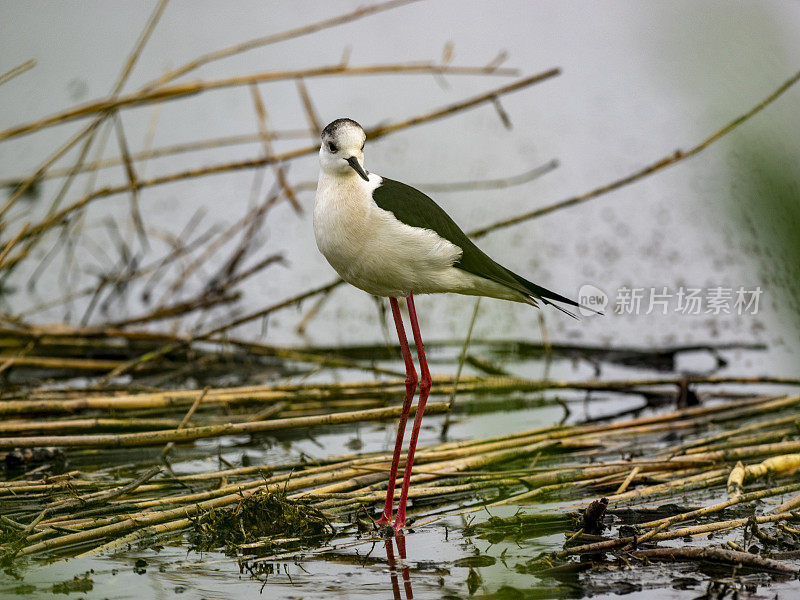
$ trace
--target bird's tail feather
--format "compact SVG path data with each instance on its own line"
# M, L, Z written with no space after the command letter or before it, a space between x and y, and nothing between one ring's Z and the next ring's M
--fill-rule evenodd
M558 302L586 310L599 315L603 315L599 311L585 306L571 299L529 281L513 272L509 271L510 275L521 284L522 284L531 295L545 303L576 319L578 318L575 314L554 303Z

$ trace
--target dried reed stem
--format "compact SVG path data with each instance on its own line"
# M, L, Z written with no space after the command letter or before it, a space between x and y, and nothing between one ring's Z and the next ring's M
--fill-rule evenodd
M798 82L800 78L800 71L798 71L759 103L746 112L740 115L722 127L700 142L686 150L676 150L671 154L659 159L647 166L626 176L579 195L568 198L550 205L521 214L511 218L501 220L486 226L471 231L470 236L478 238L484 236L491 232L521 223L559 210L577 205L628 185L670 166L696 155L765 108Z

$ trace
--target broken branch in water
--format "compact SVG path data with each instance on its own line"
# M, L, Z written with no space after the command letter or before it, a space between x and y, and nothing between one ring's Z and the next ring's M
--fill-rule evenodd
M679 547L677 548L657 548L636 550L630 554L631 557L645 561L698 561L720 563L742 568L794 576L798 575L798 570L791 565L774 559L760 557L751 553L708 547Z

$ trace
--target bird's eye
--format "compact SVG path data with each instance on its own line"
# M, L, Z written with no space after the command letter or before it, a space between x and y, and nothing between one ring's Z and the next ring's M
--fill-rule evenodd
M329 150L333 153L336 153L338 150L337 146L334 143L330 142L329 141L328 146Z

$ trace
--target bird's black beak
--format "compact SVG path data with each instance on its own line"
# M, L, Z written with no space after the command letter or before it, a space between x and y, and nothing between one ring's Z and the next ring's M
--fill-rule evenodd
M368 175L363 168L359 163L357 157L351 156L350 158L346 159L348 163L365 181L369 181Z

